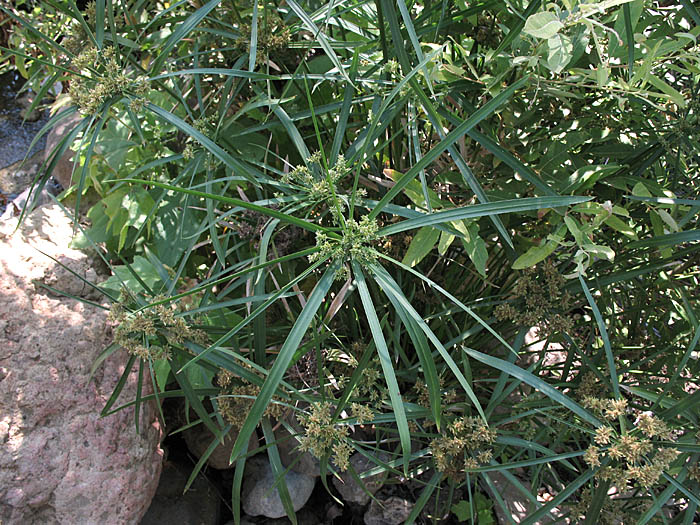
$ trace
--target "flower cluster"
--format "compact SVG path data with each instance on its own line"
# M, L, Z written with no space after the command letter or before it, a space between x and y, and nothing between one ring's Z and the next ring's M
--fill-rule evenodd
M697 464L691 465L688 469L688 475L689 479L693 480L699 483L700 483L700 464L696 463Z
M365 424L371 422L374 418L374 414L371 407L360 403L353 402L351 405L352 416L357 419L358 424Z
M316 245L320 250L308 257L311 262L328 259L342 262L355 261L364 266L373 263L376 259L376 254L372 247L372 243L377 240L379 227L376 221L364 216L358 221L352 218L343 219L341 215L348 204L356 198L366 195L363 190L358 190L351 196L343 195L338 192L338 184L351 170L343 156L339 155L335 165L324 172L321 166L321 154L317 152L308 158L305 165L297 167L282 178L283 183L298 187L308 195L308 201L311 205L326 204L333 218L333 225L341 227L341 238L322 232L316 232ZM337 278L346 278L350 276L347 267L343 267L338 274Z
M430 408L430 399L428 386L423 380L417 379L414 385L413 389L418 395L417 403L421 406L426 408ZM440 376L439 383L442 391L441 394L441 401L447 405L457 402L458 398L457 390L454 388L445 389L445 379Z
M381 380L381 374L378 369L369 366L364 369L360 380L356 386L355 391L356 394L361 397L367 397L369 402L376 410L380 409L383 402L387 395L386 390L381 388L378 384Z
M339 218L338 213L344 210L346 197L339 198L338 184L351 170L343 155L339 155L334 166L328 169L324 176L319 176L318 172L322 171L320 164L321 157L319 151L308 158L305 165L298 166L282 177L281 181L286 184L297 186L303 191L307 193L309 202L313 205L321 203L329 203L330 210L337 222ZM360 189L356 192L358 196L364 196L364 191Z
M322 259L339 260L343 262L350 261L355 261L364 266L371 264L376 261L376 252L372 249L371 243L377 239L378 227L376 222L365 215L358 222L353 219L346 221L345 228L340 239L333 238L322 232L316 232L316 245L320 250L308 257L311 262Z
M332 417L333 405L329 402L312 403L310 412L300 417L300 422L304 428L304 434L301 439L299 447L303 451L308 451L318 458L322 458L327 454L332 453L332 457L335 464L341 471L345 471L349 466L349 458L353 448L345 441L348 436L348 427L334 424Z
M91 40L82 24L76 20L73 21L68 29L66 37L61 43L68 52L75 55L79 54L86 44L91 42ZM96 2L92 0L85 7L83 15L86 25L94 30L96 19Z
M94 47L89 47L82 51L72 62L73 68L82 75L76 76L71 80L69 91L70 96L84 114L96 114L105 102L113 97L128 94L133 95L132 102L133 109L138 109L143 104L144 98L150 89L150 85L146 77L140 76L134 79L126 74L116 58L116 50L112 47L105 47L101 53ZM97 76L83 76L81 72L95 72Z
M382 375L378 368L379 364L376 360L372 360L363 370L353 388L351 395L356 401L351 404L352 417L357 418L359 424L364 424L370 422L374 419L374 412L380 412L388 394L386 388L382 388L383 380ZM353 370L357 368L358 364L357 358L365 351L364 346L355 341L352 345L352 353L330 349L325 349L323 353L324 359L324 368L330 380L324 385L325 395L330 398L334 396L334 392L344 389L348 384Z
M192 127L208 138L210 138L210 130L216 123L216 119L213 115L209 117L203 117L193 120ZM189 135L186 139L186 143L184 148L181 153L185 161L189 161L193 159L196 151L196 146L199 144L195 138ZM208 169L215 170L217 162L216 158L212 155L208 155L207 158Z
M627 400L625 398L615 399L606 399L589 396L584 396L582 402L583 406L594 410L598 412L606 418L613 420L625 414L628 404Z
M493 453L490 447L495 441L496 433L481 419L473 417L462 417L449 424L445 430L445 434L432 441L430 447L438 470L456 481L463 479L465 470L478 468L480 464L490 463Z
M291 40L291 34L289 29L282 20L276 13L271 13L259 19L265 22L258 26L257 37L256 58L256 62L261 62L267 55L272 54L278 55L287 48ZM240 36L236 42L237 47L244 49L249 53L250 47L252 29L250 25L246 24L241 24L239 29L240 31Z
M259 386L248 382L241 378L236 376L230 371L222 369L217 375L217 383L221 390L220 394L217 400L219 407L219 411L225 420L237 429L241 428L246 419L255 400L261 391ZM273 401L267 407L264 413L267 416L279 419L285 414L286 408L280 403L281 399L273 395Z
M626 489L627 484L631 482L644 489L649 489L657 483L662 474L681 453L675 448L659 446L654 440L655 438L667 441L675 441L675 435L664 421L649 413L641 413L638 417L633 430L619 434L613 425L604 425L597 428L593 439L594 443L586 451L584 459L591 468L601 467L603 458L607 457L613 461L611 465L603 466L597 474L600 478L610 481L621 490ZM596 411L605 418L612 421L626 413L627 402L624 398L617 400L610 400L586 397L583 404Z
M130 353L142 359L159 359L170 358L170 344L181 344L186 340L191 340L200 344L208 344L208 335L202 330L190 328L182 316L177 316L177 311L167 304L158 304L148 309L129 315L120 301L112 305L108 319L117 326L114 330L115 342ZM163 336L153 345L151 339L158 335ZM162 301L164 297L156 296L154 302Z
M516 308L510 303L501 304L495 310L496 317L500 320L511 320L515 323L522 326L533 326L537 328L538 333L548 336L559 333L573 334L574 319L565 313L571 308L573 298L568 292L563 290L565 279L558 271L552 262L546 260L539 271L533 268L525 270L515 286L513 291L516 299L524 300L524 308Z
M602 508L596 522L600 525L622 525L637 522L633 519L634 514L630 512L629 500L618 498L606 498L603 502ZM594 490L590 488L583 491L579 498L578 502L568 505L572 519L572 523L583 523L589 511L593 500Z

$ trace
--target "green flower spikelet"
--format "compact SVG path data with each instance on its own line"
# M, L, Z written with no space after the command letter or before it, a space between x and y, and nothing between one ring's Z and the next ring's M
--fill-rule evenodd
M346 221L345 228L343 235L340 239L333 238L322 232L316 232L316 246L321 250L309 256L309 260L313 262L323 259L329 259L343 262L354 261L364 266L374 263L377 257L376 251L371 247L371 243L377 239L378 223L367 216L363 216L358 222L353 219Z

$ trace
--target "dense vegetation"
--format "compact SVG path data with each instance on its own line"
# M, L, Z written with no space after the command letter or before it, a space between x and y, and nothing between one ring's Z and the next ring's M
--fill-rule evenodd
M112 303L115 342L99 359L125 347L156 391L126 404L183 395L199 422L219 436L236 431L234 505L235 516L249 435L259 431L275 472L284 473L274 441L273 425L298 426L299 446L321 458L323 479L347 468L349 454L388 452L392 461L374 460L394 484L412 480L421 485L410 521L437 521L436 507L453 508L459 520L487 523L489 501L479 495L496 493L494 505L504 506L492 477L498 472L535 506L526 523L534 523L556 507L573 522L694 524L700 499L699 274L700 14L690 1L622 0L545 2L357 0L330 2L219 0L96 0L82 10L71 0L18 1L4 9L5 65L19 70L40 102L53 94L51 123L79 116L36 180L35 193L42 188L61 154L76 150L73 185L61 200L76 212L77 244L97 249L114 274L101 288ZM104 413L124 407L117 388ZM280 495L293 515L283 482Z

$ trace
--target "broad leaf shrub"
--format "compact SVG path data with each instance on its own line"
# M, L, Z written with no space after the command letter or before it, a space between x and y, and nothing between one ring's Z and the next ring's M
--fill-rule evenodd
M180 395L218 439L235 431L233 509L240 520L239 493L249 437L256 433L278 476L283 474L272 426L290 429L299 447L319 457L324 480L348 468L353 452L369 458L417 502L408 522L438 521L449 507L461 521L482 521L491 515L484 494L505 509L496 474L533 505L524 523L534 523L555 509L574 523L694 523L699 503L698 268L700 15L691 2L605 0L601 2L424 2L252 3L223 0L91 2L81 11L73 1L7 2L2 9L9 37L3 63L16 68L41 98L63 89L51 104L52 124L78 115L73 131L58 144L34 184L40 191L59 156L70 149L76 153L74 182L62 200L77 211L88 201L87 222L76 242L97 249L114 272L102 289L111 300L116 339L97 361L124 347L154 384L155 394L127 402L126 406ZM119 385L103 413L118 410ZM292 505L281 481L280 494L294 522Z

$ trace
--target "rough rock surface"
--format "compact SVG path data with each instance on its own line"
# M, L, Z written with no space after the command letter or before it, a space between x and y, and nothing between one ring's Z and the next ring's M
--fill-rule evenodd
M144 405L141 410L140 433L135 430L133 409L127 409L104 418L99 415L124 369L128 357L120 351L114 354L88 379L93 359L110 342L110 333L105 324L106 311L65 297L52 296L36 283L44 282L82 297L92 297L93 290L39 251L61 261L79 274L92 279L91 263L84 253L68 248L72 230L71 222L56 205L40 208L31 214L21 229L12 235L16 220L0 222L0 407L0 521L4 525L96 524L136 524L146 511L156 489L161 468L160 432L154 406ZM135 398L137 378L134 372L127 383L118 403Z
M17 100L18 105L22 108L20 114L23 120L27 122L36 122L42 118L44 113L40 108L31 109L32 104L36 98L32 94L26 93Z
M368 503L371 498L369 494L357 483L349 470L340 474L341 479L334 477L332 482L341 495L343 501L359 505L364 505ZM386 479L387 475L387 471L363 478L362 475L365 472L374 469L377 465L359 452L355 452L350 458L351 466L360 477L365 485L367 491L373 494L379 490ZM386 463L389 459L387 454L381 452L377 454L377 459Z
M261 515L271 518L280 518L286 515L281 499L275 487L274 489L276 479L266 455L258 455L246 461L246 469L242 491L242 506L245 513L250 516L257 516ZM308 500L314 488L317 479L291 470L285 475L285 480L295 512L301 509Z

